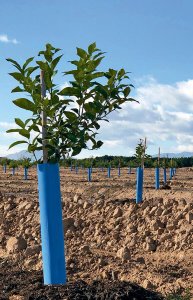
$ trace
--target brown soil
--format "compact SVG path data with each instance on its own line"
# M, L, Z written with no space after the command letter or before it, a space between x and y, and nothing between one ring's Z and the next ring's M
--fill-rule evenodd
M92 175L93 181L87 182L87 170L79 170L79 174L61 167L61 186L63 206L63 216L65 231L65 241L68 285L58 287L46 287L42 285L40 236L36 169L32 167L29 171L29 180L23 180L23 169L19 169L13 177L10 173L4 174L0 170L0 281L2 286L0 290L0 299L134 299L161 299L158 293L164 296L177 291L182 292L189 289L193 294L193 173L191 168L179 169L172 181L168 182L168 186L157 191L154 187L154 171L145 169L144 198L143 204L135 205L135 173L127 174L127 170L123 169L120 177L117 176L117 170L112 170L112 178L107 178L107 173L95 169ZM22 298L14 298L13 295L26 296Z

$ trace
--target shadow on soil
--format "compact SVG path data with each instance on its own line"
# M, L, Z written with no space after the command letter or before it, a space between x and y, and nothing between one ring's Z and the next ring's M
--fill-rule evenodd
M61 299L78 300L87 300L98 299L108 300L129 299L142 300L149 299L153 300L164 299L163 297L152 291L147 290L135 284L129 282L117 281L93 281L89 284L81 280L73 282L69 282L65 285L55 286L44 286L42 282L42 272L38 271L29 272L25 271L20 271L9 269L0 272L0 281L2 285L0 292L0 300L7 300L12 295L20 295L27 296L29 300L45 300L50 299L57 300Z

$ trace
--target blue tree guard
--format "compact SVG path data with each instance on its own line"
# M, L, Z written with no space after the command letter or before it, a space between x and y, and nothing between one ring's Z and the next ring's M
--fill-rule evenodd
M28 178L28 168L26 167L24 167L24 179L27 180Z
M120 167L118 167L118 176L120 177L121 174Z
M159 169L157 166L155 169L155 187L157 191L159 188Z
M70 171L74 170L73 169L72 164L70 167Z
M112 177L111 176L111 167L108 167L107 174L108 178Z
M143 188L143 168L139 167L137 169L137 178L136 193L136 202L137 204L142 202Z
M78 166L76 166L76 174L78 174Z
M43 266L44 280L44 284L48 285L51 284L62 284L66 283L66 270L65 265L64 242L64 237L62 217L62 213L61 196L60 187L59 164L52 164L47 163L43 164L38 164L38 183L39 193L40 215L41 232L42 248Z
M12 175L15 175L15 167L13 167L12 170Z
M131 174L131 167L128 167L128 174Z
M170 180L172 180L173 174L173 168L170 168Z
M163 170L164 184L168 183L167 182L166 168L163 169Z
M6 173L6 167L7 167L5 163L4 168L4 173Z
M88 171L88 180L90 183L92 179L91 176L91 168L89 166Z

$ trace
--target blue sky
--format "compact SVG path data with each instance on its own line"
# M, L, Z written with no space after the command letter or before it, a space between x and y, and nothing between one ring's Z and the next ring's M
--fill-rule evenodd
M14 136L4 134L17 115L26 118L26 114L12 104L15 95L11 93L11 89L16 86L16 82L7 74L14 69L4 58L10 57L22 63L26 58L36 55L44 46L48 42L62 49L64 56L61 65L62 72L69 67L68 61L75 58L76 46L86 48L91 42L96 41L98 47L107 52L103 65L104 69L109 67L118 68L124 67L128 71L132 71L131 78L136 88L132 95L141 101L139 107L133 104L125 105L124 110L111 116L111 122L100 131L101 137L105 142L103 147L96 152L83 152L82 156L107 154L122 155L128 155L132 153L140 137L147 136L149 144L148 150L149 154L156 153L160 145L162 152L192 151L193 147L190 142L193 129L193 44L193 21L192 16L193 4L191 0L106 0L68 0L43 0L39 1L35 0L9 0L1 2L0 13L0 155L7 153L8 145L15 140ZM66 79L61 76L58 80L58 84L64 84Z

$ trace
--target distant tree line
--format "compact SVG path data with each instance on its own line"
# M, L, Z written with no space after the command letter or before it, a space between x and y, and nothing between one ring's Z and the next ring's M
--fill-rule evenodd
M80 159L75 159L69 158L64 161L61 161L61 165L65 166L66 167L74 166L95 167L108 167L110 166L114 168L119 166L122 167L138 167L139 165L139 161L138 157L134 156L129 157L123 156L111 156L105 155L105 156ZM162 167L192 167L193 165L193 157L183 157L179 158L160 158L159 162L159 166ZM147 168L152 168L158 166L158 160L156 157L152 157L148 155L145 159L144 166Z
M106 168L110 166L113 168L122 167L137 167L141 164L138 156L132 156L128 157L124 156L113 156L105 155L100 157L93 157L81 159L68 158L60 161L60 165L66 167L76 166L83 167L104 167ZM160 158L159 163L159 167L193 167L193 157L181 157L179 158ZM18 166L29 167L36 164L36 162L31 162L29 158L24 158L17 160L10 159L6 158L0 158L0 165L6 165L10 167L14 167ZM144 167L148 168L158 167L158 158L149 156L148 154L145 158Z

